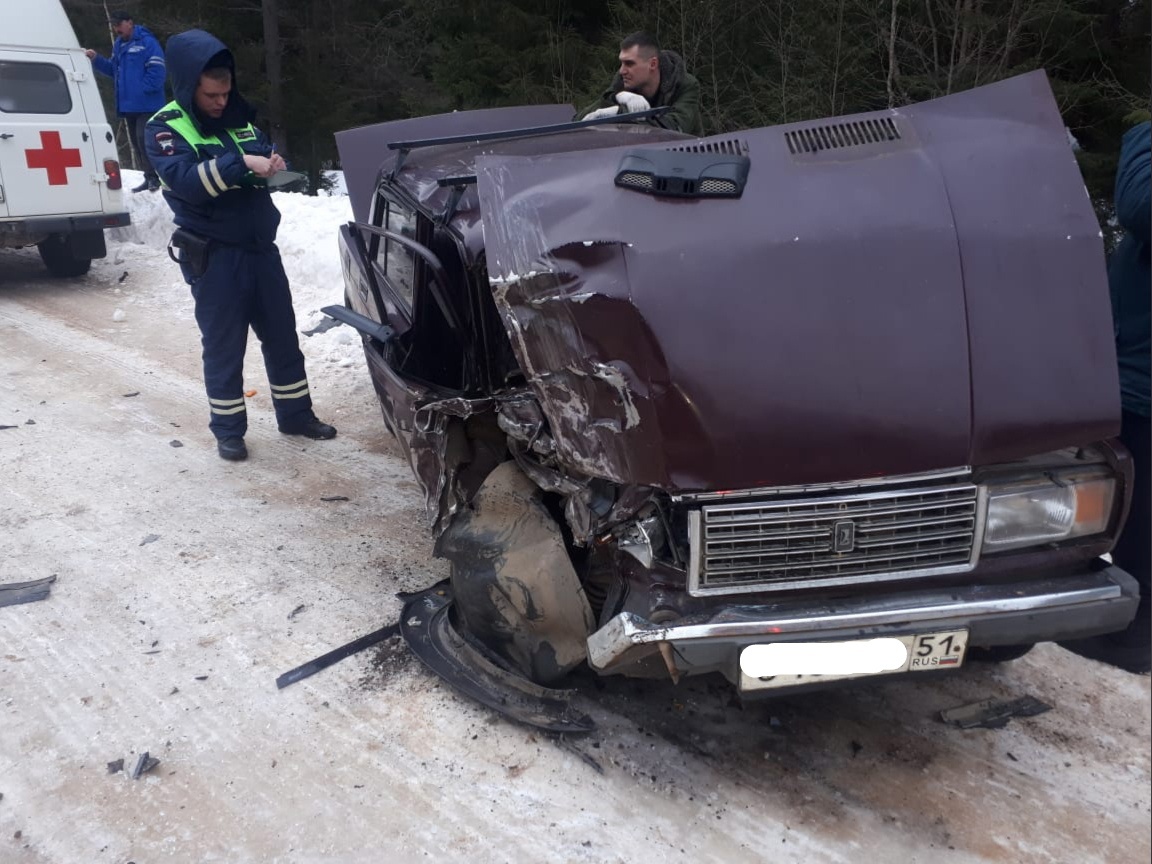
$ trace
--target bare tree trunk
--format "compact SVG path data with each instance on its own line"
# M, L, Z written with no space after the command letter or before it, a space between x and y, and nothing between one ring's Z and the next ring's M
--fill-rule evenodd
M832 83L830 105L830 116L837 116L836 100L841 56L844 8L844 0L839 1L837 13L837 19L836 42L832 75Z
M894 108L895 96L894 86L896 78L896 56L897 8L898 0L891 0L891 13L888 46L888 67L887 84L888 108Z
M281 53L281 45L279 27L279 0L261 0L265 49L265 61L268 84L268 109L270 125L268 132L276 149L282 153L287 153L287 142L284 128Z
M925 7L929 24L930 37L932 41L933 69L934 80L938 80L940 71L938 44L938 32L932 8L934 0L925 0Z

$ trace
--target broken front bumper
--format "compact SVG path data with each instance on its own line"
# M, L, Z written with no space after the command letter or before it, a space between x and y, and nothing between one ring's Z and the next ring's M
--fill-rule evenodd
M1138 585L1130 575L1115 566L1105 566L1091 573L1018 583L922 591L819 603L791 601L768 605L726 605L707 615L692 616L669 624L655 624L627 611L615 616L588 638L589 665L604 673L626 672L633 663L647 662L657 653L671 654L678 675L719 671L734 682L738 681L740 650L750 645L777 642L830 641L967 629L969 645L987 647L1079 638L1123 629L1133 619L1139 599Z

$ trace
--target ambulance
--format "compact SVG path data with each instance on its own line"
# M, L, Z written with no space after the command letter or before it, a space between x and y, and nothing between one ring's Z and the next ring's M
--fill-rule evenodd
M0 249L37 245L42 260L53 277L75 277L87 273L93 259L106 256L104 230L129 224L115 139L104 110L91 66L58 0L0 0L0 119Z

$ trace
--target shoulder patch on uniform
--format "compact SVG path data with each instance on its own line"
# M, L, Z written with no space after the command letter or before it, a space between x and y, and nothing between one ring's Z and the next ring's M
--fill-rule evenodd
M174 137L172 132L165 130L156 133L154 137L157 143L160 147L163 155L168 156L174 154Z
M235 133L235 140L240 141L256 139L256 135L254 131L250 129L245 129Z
M166 122L171 120L178 119L184 116L184 112L179 109L171 109L154 115L153 120L162 122Z

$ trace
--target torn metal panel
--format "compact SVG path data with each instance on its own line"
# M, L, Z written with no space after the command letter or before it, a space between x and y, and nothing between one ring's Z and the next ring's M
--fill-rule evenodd
M823 482L845 477L918 473L943 465L982 464L1114 434L1116 413L1115 365L1109 359L1106 287L1096 224L1042 72L930 102L836 121L839 125L886 121L892 136L801 153L790 148L812 123L741 132L752 167L740 199L662 199L613 185L625 147L523 157L503 154L476 157L475 165L491 286L516 354L550 424L560 458L577 471L609 479L680 490ZM1021 323L1045 309L1045 327L1005 327L998 299L1010 297ZM1093 347L1080 355L1065 348L1088 340ZM1048 386L1055 369L1069 388Z

